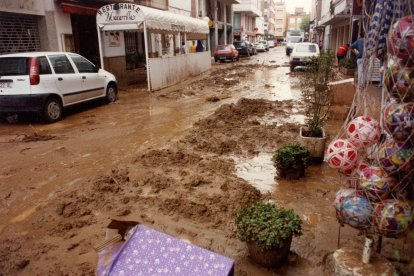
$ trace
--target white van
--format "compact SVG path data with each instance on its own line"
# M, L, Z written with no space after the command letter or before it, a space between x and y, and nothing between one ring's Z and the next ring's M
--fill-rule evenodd
M114 75L96 66L85 58L76 53L58 52L29 52L23 53L0 55L0 114L27 112L35 112L40 113L47 122L54 122L62 119L63 108L72 105L99 98L106 98L107 102L114 102L117 98L117 82Z

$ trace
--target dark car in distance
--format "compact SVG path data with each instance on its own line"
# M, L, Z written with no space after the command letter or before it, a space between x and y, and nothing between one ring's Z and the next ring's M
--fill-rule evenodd
M219 61L221 62L227 60L236 61L234 60L239 60L239 53L234 46L235 45L230 44L226 44L224 45L217 45L214 51L214 58L215 62Z
M252 55L254 50L253 51L253 46L250 42L246 41L236 41L233 43L236 49L239 53L240 55L244 55L248 56Z

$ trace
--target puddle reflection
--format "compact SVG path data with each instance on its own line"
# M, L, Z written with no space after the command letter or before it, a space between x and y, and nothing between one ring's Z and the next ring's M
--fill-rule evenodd
M277 184L275 178L276 174L276 170L271 159L273 155L270 153L260 153L259 155L251 159L245 159L234 157L233 158L236 163L236 175L241 178L246 180L253 186L263 193L265 193L273 190Z

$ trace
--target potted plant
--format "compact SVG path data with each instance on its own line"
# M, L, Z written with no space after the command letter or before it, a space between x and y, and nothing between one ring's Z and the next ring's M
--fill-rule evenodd
M301 229L302 222L299 216L294 213L293 210L287 210L282 207L278 207L273 204L267 203L259 202L249 206L238 209L235 215L235 220L239 239L246 242L248 247L250 257L257 263L266 267L277 267L282 265L288 256L292 240L293 235L298 236L302 234Z
M308 149L297 143L282 146L276 151L272 158L273 163L277 170L279 175L283 178L293 179L297 179L305 175L305 170L311 162L311 155Z
M329 83L334 80L336 75L334 70L332 70L335 61L335 57L332 52L328 51L329 52L323 52L317 57L312 58L308 65L308 69L299 76L300 80L300 87L305 108L305 122L306 126L300 128L300 143L309 149L314 160L323 161L326 137L323 127L326 121L331 103Z
M343 58L339 63L339 67L341 72L346 75L351 76L353 76L355 73L355 62L353 59L349 58Z

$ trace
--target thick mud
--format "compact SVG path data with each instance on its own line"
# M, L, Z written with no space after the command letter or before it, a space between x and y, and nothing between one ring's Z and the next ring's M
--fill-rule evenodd
M308 169L306 178L294 182L278 179L269 161L272 154L279 146L296 140L303 117L302 109L293 78L291 85L287 76L288 68L281 66L283 50L275 49L267 61L215 65L212 71L179 85L149 95L138 88L120 92L120 99L116 104L74 111L61 122L51 125L33 123L1 124L0 145L2 165L0 176L2 201L0 207L0 275L94 275L98 256L92 247L105 239L105 227L109 218L133 220L232 258L236 260L236 275L330 275L329 257L337 247L339 229L331 203L339 186L338 174L323 164L312 166ZM294 239L288 263L280 269L265 269L256 265L248 258L246 245L237 239L233 217L234 211L239 207L259 200L271 201L295 210L304 220L304 235ZM363 238L354 230L346 227L341 229L340 244L362 249ZM401 243L385 240L384 246L385 255L401 250ZM411 249L403 248L405 256L411 256ZM277 90L279 79L285 90ZM401 268L407 270L407 264Z

